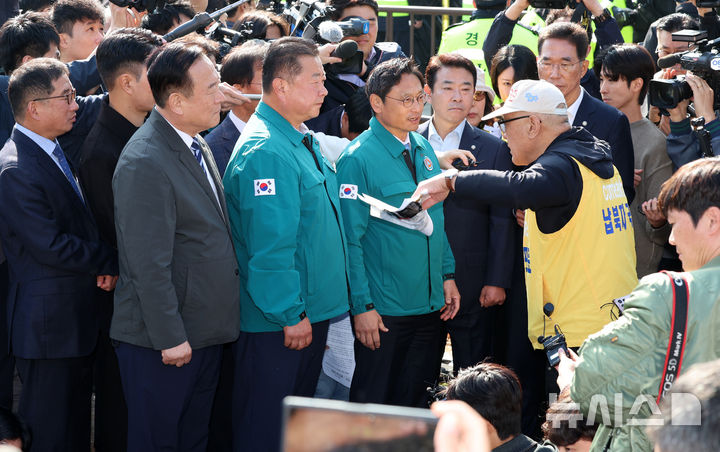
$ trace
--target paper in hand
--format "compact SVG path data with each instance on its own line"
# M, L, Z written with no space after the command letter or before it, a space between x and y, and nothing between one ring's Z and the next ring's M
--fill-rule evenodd
M357 198L370 206L370 212L371 216L390 222L409 229L419 231L429 237L433 231L433 223L427 211L423 210L409 218L402 218L403 215L399 215L398 212L407 212L406 208L412 203L417 203L420 201L409 198L404 199L400 207L396 208L366 194L359 194Z

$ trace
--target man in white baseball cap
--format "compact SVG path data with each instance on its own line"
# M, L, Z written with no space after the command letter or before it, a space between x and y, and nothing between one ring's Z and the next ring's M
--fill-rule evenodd
M468 197L482 203L502 205L525 210L523 249L528 302L528 336L535 349L542 350L550 342L545 339L555 335L555 325L563 333L569 347L579 347L587 336L599 330L611 320L611 312L603 306L630 293L636 284L633 228L629 207L618 171L613 166L607 143L598 139L582 128L573 128L569 125L564 95L553 85L545 81L523 80L514 84L504 106L484 118L497 117L507 137L514 164L527 167L522 171L480 170L459 172L451 170L420 183L415 196L426 191L423 209L444 200L450 191L455 192L457 198Z

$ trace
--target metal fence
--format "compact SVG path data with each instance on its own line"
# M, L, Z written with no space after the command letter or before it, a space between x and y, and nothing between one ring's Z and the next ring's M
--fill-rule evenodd
M408 19L411 24L415 22L416 16L432 16L429 22L430 30L430 42L431 56L435 52L438 33L437 26L438 22L437 17L443 17L442 24L448 24L451 17L457 18L471 15L475 10L471 8L441 7L404 6L380 6L379 11L387 14L385 35L387 40L392 40L393 34L393 14L409 14ZM414 49L415 27L409 26L409 48L405 53L408 55L414 55ZM440 34L444 30L439 30Z

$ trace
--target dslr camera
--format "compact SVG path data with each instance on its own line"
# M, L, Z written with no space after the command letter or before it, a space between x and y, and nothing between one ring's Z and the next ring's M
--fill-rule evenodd
M673 41L681 41L694 43L698 49L669 55L658 60L658 67L667 68L679 63L683 69L690 71L707 82L714 92L713 108L717 110L720 105L720 47L720 38L707 42L707 31L684 30L672 34ZM692 88L685 80L683 75L670 80L651 80L649 86L649 100L651 105L664 109L675 108L678 103L693 96Z

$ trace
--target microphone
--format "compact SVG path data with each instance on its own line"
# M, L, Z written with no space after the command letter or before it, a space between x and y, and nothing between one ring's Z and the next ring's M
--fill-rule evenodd
M351 58L356 54L358 50L358 46L356 42L352 40L348 40L340 43L336 49L332 52L330 56L335 57L341 58L344 60Z
M684 53L676 53L663 57L659 58L657 62L658 67L662 69L670 68L681 62L681 59Z
M206 27L213 22L213 18L205 11L194 16L194 18L189 21L184 23L162 37L167 41L165 42L169 42Z
M321 38L331 43L337 43L341 41L344 37L342 28L338 25L330 20L327 20L319 24L318 29L318 33Z

